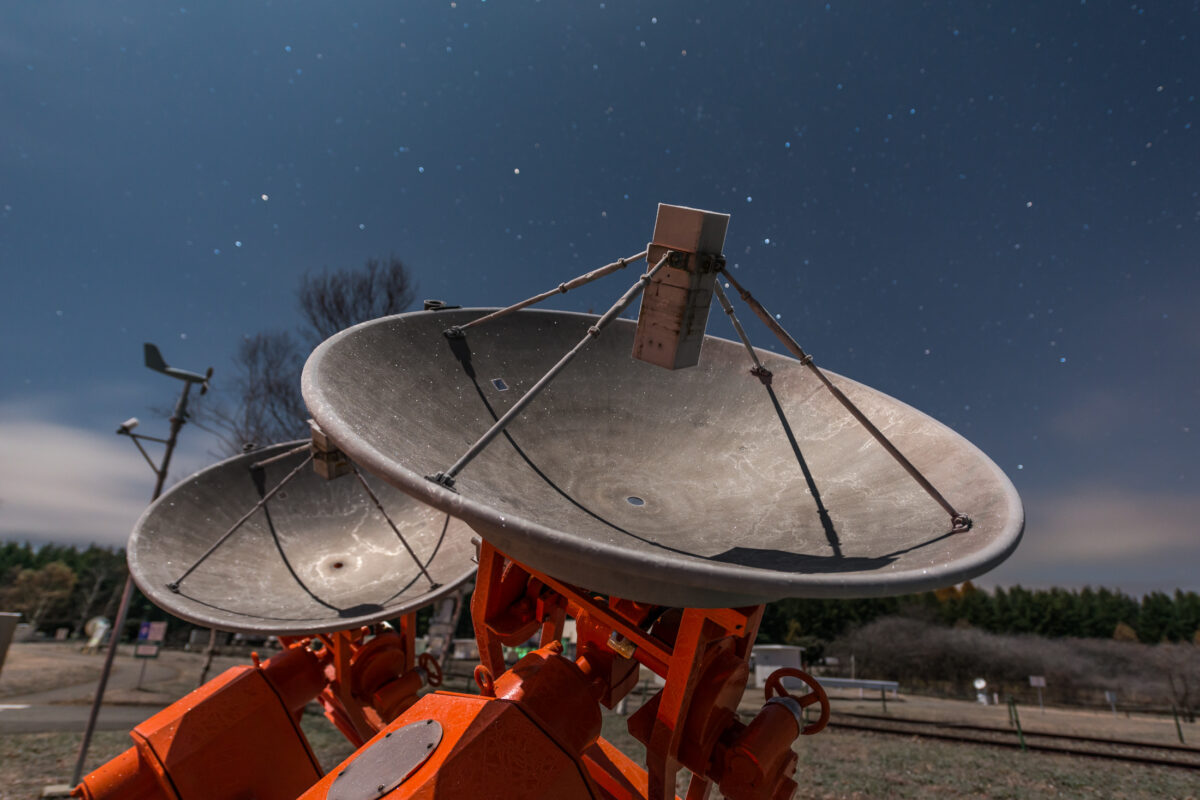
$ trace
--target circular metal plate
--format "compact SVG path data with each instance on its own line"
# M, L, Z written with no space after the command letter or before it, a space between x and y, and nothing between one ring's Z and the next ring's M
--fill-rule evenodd
M907 593L956 583L992 568L1014 551L1023 530L1023 511L1015 489L995 464L960 435L900 401L835 374L826 373L960 511L974 517L972 531L950 535L950 518L797 361L761 350L758 355L775 376L770 390L749 373L749 359L741 344L707 336L698 367L671 372L630 358L635 324L620 319L589 345L500 437L462 471L453 492L424 477L445 470L569 349L584 337L595 316L556 312L521 312L468 331L469 362L458 358L441 331L484 314L482 310L407 313L343 330L319 346L306 363L302 383L308 408L327 434L360 464L421 500L463 519L507 554L548 574L598 592L671 606L714 607L747 605L785 597L850 597Z
M353 761L338 769L338 773L329 790L326 800L375 800L390 792L402 783L425 762L436 749L443 736L443 728L437 720L427 719L412 723L388 732L356 755Z
M292 442L233 457L203 470L176 485L148 508L136 525L129 542L128 561L136 584L155 604L186 620L224 630L283 635L339 630L393 618L425 605L469 579L474 574L472 532L465 524L363 473L380 502L439 587L434 589L353 474L325 481L308 464L179 585L179 594L166 589L239 519L253 508L262 496L249 468L251 464L288 452L304 442ZM266 466L263 486L268 493L308 455L303 451Z

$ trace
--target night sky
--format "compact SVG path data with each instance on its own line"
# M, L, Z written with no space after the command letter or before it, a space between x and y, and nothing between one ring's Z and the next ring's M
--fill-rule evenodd
M0 537L14 540L123 543L153 487L150 469L114 428L135 414L143 432L162 436L179 384L142 367L141 342L156 341L173 366L215 369L213 398L228 402L233 353L244 334L297 325L294 291L300 274L395 254L413 270L419 295L472 306L510 303L644 247L660 201L732 213L725 252L739 277L823 366L889 393L949 424L986 451L1014 481L1027 507L1026 538L1014 556L980 583L1117 587L1132 592L1200 588L1200 445L1200 3L702 2L211 2L185 7L141 0L98 2L4 3L0 17ZM632 271L549 303L551 308L603 311L633 279ZM193 425L185 428L173 480L216 459L216 440ZM773 346L762 327L750 326L756 345ZM709 332L733 336L718 312Z

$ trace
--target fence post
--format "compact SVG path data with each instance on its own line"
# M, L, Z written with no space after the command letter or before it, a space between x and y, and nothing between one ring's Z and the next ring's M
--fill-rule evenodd
M1178 738L1181 744L1185 744L1184 736L1183 735L1177 707L1173 702L1172 707L1175 725L1177 730Z
M1020 743L1021 748L1023 752L1027 751L1025 740L1019 719L1015 697L1010 695L1008 699L1011 720L1015 725Z

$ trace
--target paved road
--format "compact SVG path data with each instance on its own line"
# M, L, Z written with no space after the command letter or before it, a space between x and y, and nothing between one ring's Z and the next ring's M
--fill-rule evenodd
M42 732L83 731L89 714L96 687L96 680L23 695L11 696L0 699L0 734ZM128 730L166 706L161 694L146 692L144 701L137 697L139 680L147 688L178 677L179 669L157 660L135 660L126 656L117 656L106 690L107 702L103 705L97 723L97 730ZM64 652L64 658L76 655ZM145 663L145 676L140 677ZM121 702L112 702L115 695Z
M9 697L0 706L0 735L7 734L49 732L83 732L90 709L90 705L39 705L15 703ZM108 730L127 731L161 709L161 706L130 705L104 705L97 722L97 730Z

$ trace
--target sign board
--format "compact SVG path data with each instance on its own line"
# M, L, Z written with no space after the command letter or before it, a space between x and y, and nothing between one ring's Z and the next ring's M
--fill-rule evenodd
M1040 688L1046 688L1046 680L1044 676L1031 675L1029 678L1029 683L1031 687Z
M166 621L144 621L140 624L137 642L134 651L135 658L157 658L159 654L160 644L165 640L167 625Z
M145 621L141 623L137 640L147 642L161 642L165 640L167 625L165 621Z

